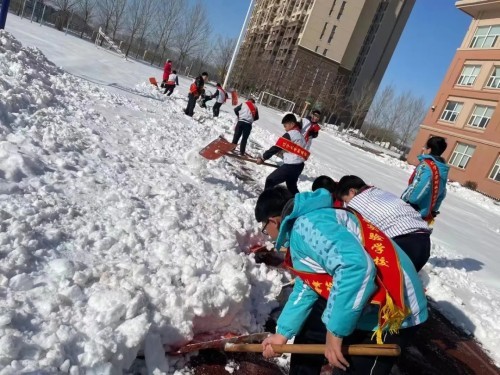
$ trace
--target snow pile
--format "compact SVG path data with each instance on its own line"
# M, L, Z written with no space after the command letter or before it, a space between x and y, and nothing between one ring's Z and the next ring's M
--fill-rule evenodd
M9 33L0 30L0 254L0 374L11 374L38 370L76 374L119 373L130 366L140 348L144 349L149 372L157 368L167 372L173 365L163 358L161 345L174 346L184 343L199 332L218 330L244 333L261 330L281 288L281 276L275 271L259 265L240 251L248 245L263 240L256 231L252 212L256 194L245 193L240 180L229 176L230 164L220 166L200 160L193 152L184 157L185 151L195 148L217 134L214 129L207 128L181 114L185 101L175 94L167 106L160 94L149 92L153 103L163 110L155 113L131 100L110 93L64 72L49 62L39 50L24 47Z

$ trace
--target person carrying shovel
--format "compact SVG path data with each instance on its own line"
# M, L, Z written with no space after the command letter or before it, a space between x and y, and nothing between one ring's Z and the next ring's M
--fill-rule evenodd
M276 241L276 250L285 245L288 249L285 264L296 277L294 288L277 322L276 334L271 335L262 342L263 355L267 358L276 356L272 346L284 344L295 336L295 343L326 343L324 356L291 354L290 374L320 374L325 357L334 368L333 374L389 374L395 362L396 357L348 356L343 354L342 345L373 343L386 343L399 344L403 350L414 336L417 329L428 317L426 300L423 287L410 260L403 251L382 232L358 214L342 209L333 209L331 193L324 189L296 194L294 198L286 188L277 186L262 192L257 201L255 209L256 220L262 224L262 232Z

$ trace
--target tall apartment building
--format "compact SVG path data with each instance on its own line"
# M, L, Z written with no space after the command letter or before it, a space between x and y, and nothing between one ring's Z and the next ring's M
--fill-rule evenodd
M470 181L477 184L477 190L500 200L500 26L500 2L493 0L462 0L455 3L456 7L472 17L472 22L452 61L428 114L424 119L416 139L409 154L409 162L416 163L416 157L430 135L438 135L446 138L448 147L443 156L450 165L449 179L463 183Z
M243 90L263 90L282 96L299 104L306 100L316 103L328 110L328 95L338 88L341 78L343 89L342 98L353 97L370 87L372 98L381 80L414 4L415 0L256 0L230 81L231 85Z

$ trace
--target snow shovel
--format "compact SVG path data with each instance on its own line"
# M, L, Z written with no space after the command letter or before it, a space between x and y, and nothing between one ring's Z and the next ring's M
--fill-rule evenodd
M231 335L231 337L222 337L218 339L214 339L203 341L194 341L187 344L181 347L175 351L168 353L171 355L182 354L205 349L211 349L224 350L225 345L231 343L231 344L244 343L252 343L261 342L271 334L268 331L263 333L257 333L245 335L241 335L237 336Z
M238 146L228 141L223 137L221 136L215 140L211 142L198 153L205 158L211 160L215 160L221 157L234 150Z
M150 76L149 81L152 85L156 86L156 88L159 88L158 83L155 77L151 77Z
M401 351L399 346L396 344L354 344L342 346L342 354L354 356L399 356ZM285 344L283 345L272 345L273 351L276 353L282 353L315 354L324 354L326 345L322 344ZM262 352L262 344L230 343L225 343L224 350L228 352Z
M228 153L223 156L227 156L235 158L241 160L246 161L257 164L257 159L252 157L239 155L231 153ZM278 168L278 165L270 163L264 162L260 165L264 165L276 168Z

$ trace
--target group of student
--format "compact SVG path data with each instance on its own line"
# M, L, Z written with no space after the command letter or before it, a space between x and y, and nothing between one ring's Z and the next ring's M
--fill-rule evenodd
M346 356L342 350L342 345L370 343L396 343L404 350L415 338L420 326L428 317L426 297L418 273L430 257L430 236L432 231L429 225L437 214L445 196L448 167L441 155L447 147L443 137L430 137L419 157L420 162L401 198L374 186L369 186L358 176L346 175L337 182L326 176L320 176L313 183L312 192L294 193L281 185L266 189L258 197L255 209L255 219L262 225L261 231L275 241L275 249L287 248L285 265L296 278L294 287L277 322L276 333L264 340L262 344L264 357L276 357L271 345L284 343L293 338L296 344L326 344L325 355L291 354L290 374L319 374L326 360L334 368L332 374L389 374L396 361L396 357L358 356Z
M188 95L188 101L187 106L184 112L186 115L192 117L194 114L194 110L196 106L197 101L199 101L201 107L206 109L206 102L215 98L215 102L212 108L214 118L219 116L221 106L227 101L228 95L220 83L216 83L216 90L214 94L206 94L205 87L205 83L208 78L208 72L203 72L200 76L196 77L190 87Z
M448 145L443 137L432 137L428 139L407 187L401 197L367 184L358 176L346 175L337 182L327 176L320 176L313 183L311 192L299 192L297 182L310 152L312 140L318 136L321 111L313 110L310 116L299 121L293 113L285 114L281 121L285 131L275 144L256 158L257 165L282 152L283 163L266 178L264 190L257 199L255 210L256 221L262 224L261 231L275 242L275 249L286 248L285 266L296 276L294 287L277 322L276 332L262 342L264 357L275 357L272 344L283 344L293 338L296 344L326 344L325 355L291 354L290 375L320 374L325 359L334 368L332 374L389 374L396 361L395 357L361 356L347 356L342 350L342 345L369 343L396 343L404 350L415 337L420 325L428 319L427 300L418 273L430 258L432 225L446 194L446 184L449 167L441 156ZM232 143L237 144L241 140L239 151L244 157L253 122L259 119L259 113L253 97L233 109L238 118ZM209 74L204 73L191 84L186 114L192 116L197 98L203 95L203 86ZM215 97L226 94L218 84L221 90Z
M310 115L299 121L293 113L287 113L281 121L285 131L276 144L270 148L257 158L257 164L263 164L266 160L279 153L283 153L283 163L265 179L265 190L284 182L291 193L298 193L297 182L304 168L304 164L310 154L309 150L313 139L317 137L321 128L318 123L322 113L316 108ZM248 156L246 152L247 144L254 122L259 119L259 113L254 96L234 108L234 112L238 119L235 128L232 143L236 145L239 143L239 152L241 156ZM215 95L205 95L204 85L208 77L208 73L204 72L191 84L188 96L188 103L184 113L189 116L193 116L197 100L202 99L202 108L207 100L216 99L213 109L214 118L219 115L220 108L227 98L227 94L218 82Z

